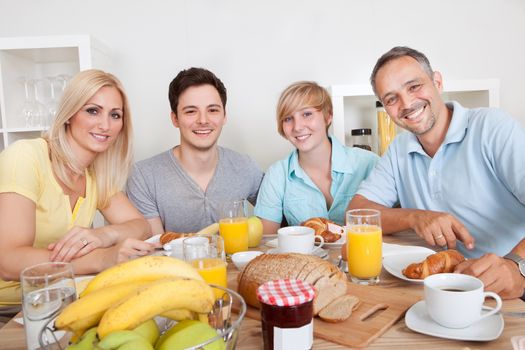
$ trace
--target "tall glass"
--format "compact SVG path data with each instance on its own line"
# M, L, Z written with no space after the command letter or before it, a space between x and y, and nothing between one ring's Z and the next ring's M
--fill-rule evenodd
M224 240L225 247L225 251L228 256L237 252L248 250L248 223L246 215L246 205L245 200L231 200L223 203L219 224L219 231Z
M21 272L20 283L21 281L23 315L27 349L31 350L43 347L47 349L52 349L55 344L59 348L57 343L53 344L55 340L51 331L53 321L64 307L72 302L76 299L76 290L75 286L73 268L70 263L56 262L48 262L26 268ZM40 336L41 332L45 335ZM46 344L41 343L43 340Z
M353 282L359 284L372 285L378 283L382 265L382 234L380 212L376 210L368 209L356 209L347 211L346 216L347 254L349 273Z
M221 286L227 289L227 266L225 258L224 246L224 242L221 236L214 234L209 235L201 235L187 238L183 240L183 251L184 259L194 267L208 284L212 284ZM220 297L222 294L216 297Z

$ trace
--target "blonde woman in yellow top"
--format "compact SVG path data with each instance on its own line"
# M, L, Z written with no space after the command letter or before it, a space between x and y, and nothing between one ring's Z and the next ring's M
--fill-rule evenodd
M132 160L132 124L127 98L120 81L112 75L98 70L87 70L76 75L65 90L55 118L48 133L42 138L17 141L0 154L0 305L20 304L20 294L18 282L20 272L26 267L46 261L72 261L76 275L95 273L132 256L145 255L153 249L151 245L142 241L150 235L150 225L131 204L121 190L125 183ZM103 214L109 225L98 228L91 228L94 216L97 209Z

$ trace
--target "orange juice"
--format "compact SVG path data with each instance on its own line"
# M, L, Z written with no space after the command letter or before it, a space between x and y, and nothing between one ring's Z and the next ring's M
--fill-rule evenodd
M373 278L380 275L382 264L382 231L380 227L375 225L352 225L347 228L347 255L349 271L352 277L363 279Z
M208 284L212 284L221 286L227 289L227 265L222 259L218 258L204 258L191 261L191 265L198 270L198 272ZM216 297L220 297L222 294L222 292L216 291Z
M227 218L219 220L219 231L221 236L223 237L225 249L226 254L231 254L242 251L248 251L248 225L247 218L243 217L238 218Z

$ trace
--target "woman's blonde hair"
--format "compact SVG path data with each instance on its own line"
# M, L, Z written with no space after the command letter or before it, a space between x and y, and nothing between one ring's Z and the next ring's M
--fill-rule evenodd
M322 112L324 117L327 122L327 131L330 125L329 119L333 114L333 110L331 98L327 90L316 83L312 81L300 81L290 85L282 92L277 105L277 125L278 131L281 136L285 137L283 129L283 120L297 110L308 107L312 107Z
M69 189L73 188L72 180L68 175L68 171L78 174L84 174L81 164L76 158L66 136L66 131L69 126L69 120L103 87L114 87L119 91L123 103L122 128L115 141L105 152L98 154L88 170L96 179L98 197L97 208L105 208L109 203L110 197L123 189L131 167L133 158L132 152L133 148L132 141L133 130L128 100L121 82L113 75L100 70L90 69L81 72L74 76L66 88L59 104L56 115L49 130L44 136L48 143L53 170L56 177Z

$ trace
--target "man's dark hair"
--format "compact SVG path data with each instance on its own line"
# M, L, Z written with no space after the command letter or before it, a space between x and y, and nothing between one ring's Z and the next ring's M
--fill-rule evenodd
M180 95L187 89L194 86L209 85L213 86L217 90L222 102L224 110L226 108L227 94L226 89L221 80L208 70L201 68L192 67L188 69L180 71L176 77L172 81L169 86L169 90L168 95L172 112L176 114Z
M433 81L433 71L429 62L428 58L422 53L418 51L408 47L402 46L398 46L391 49L380 57L377 61L373 69L372 73L370 77L370 82L372 86L373 91L377 96L376 87L376 76L379 70L390 61L406 56L412 57L414 59L419 63Z

